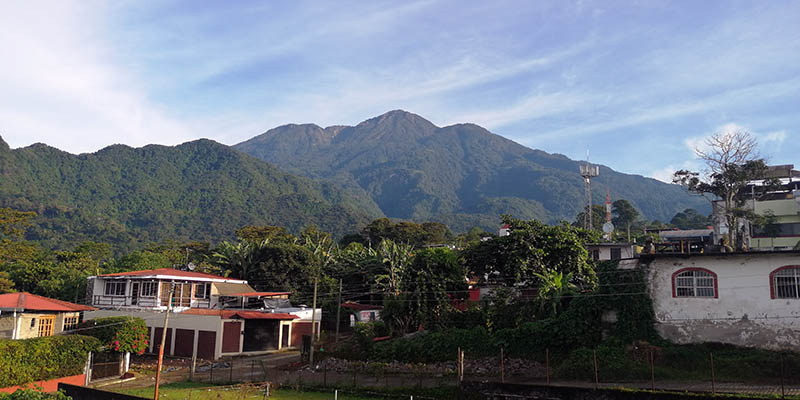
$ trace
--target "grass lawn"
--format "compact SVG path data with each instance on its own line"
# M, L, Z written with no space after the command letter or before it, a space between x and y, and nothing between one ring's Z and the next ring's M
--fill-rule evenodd
M159 398L171 400L204 400L208 399L225 400L264 399L264 393L254 388L232 389L222 386L210 386L206 383L181 382L172 384L162 385L159 391ZM321 392L302 392L284 389L279 389L271 392L270 400L330 400L334 397L332 392L325 393ZM146 388L122 390L121 392L132 395L152 398L154 387ZM339 393L339 400L375 400L381 397L366 397Z

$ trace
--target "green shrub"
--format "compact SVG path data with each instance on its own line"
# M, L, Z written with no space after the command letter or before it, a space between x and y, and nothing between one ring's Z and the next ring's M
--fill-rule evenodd
M0 339L0 387L5 387L24 384L37 381L76 375L83 373L89 351L99 350L101 344L96 338L78 335L57 336L18 340Z
M99 318L83 322L78 327L85 334L99 339L102 344L111 350L119 352L128 352L140 354L144 353L148 347L149 343L149 332L143 318L119 316L121 317L113 317Z
M71 400L71 397L68 396L61 391L50 393L46 393L33 389L19 389L12 393L0 393L0 400Z

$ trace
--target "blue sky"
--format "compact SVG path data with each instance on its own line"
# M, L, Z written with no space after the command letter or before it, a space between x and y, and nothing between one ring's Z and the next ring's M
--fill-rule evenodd
M232 145L284 123L353 124L396 108L415 112L440 126L471 121L527 146L583 160L588 148L591 160L627 172L665 179L674 169L698 167L691 148L714 131L742 127L759 137L763 154L773 163L800 163L800 112L800 2L676 1L603 1L417 1L153 2L0 2L0 47L4 54L0 69L0 134L13 148L43 142L73 153L94 151L117 142L139 147L148 143L173 144L204 137Z

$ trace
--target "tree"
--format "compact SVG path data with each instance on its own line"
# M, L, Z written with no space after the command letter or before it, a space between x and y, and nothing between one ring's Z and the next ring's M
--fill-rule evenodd
M681 229L702 229L707 227L712 224L709 216L701 215L697 210L689 208L691 209L686 209L681 212L676 213L670 221L670 224L674 225Z
M413 316L414 323L420 323L427 328L441 324L443 315L450 305L450 300L458 296L450 294L463 293L466 289L466 271L460 263L456 254L448 248L434 248L417 251L414 255L413 260L402 272L401 289L405 295L407 311Z
M481 280L513 287L519 284L533 286L538 284L539 279L535 274L551 270L572 273L573 282L583 289L594 285L596 278L584 244L598 240L598 233L566 224L551 226L535 220L529 221L519 220L503 215L503 222L511 226L511 235L481 242L462 251L462 260L469 271Z
M546 270L542 273L534 273L539 278L540 284L537 294L541 310L549 309L549 317L555 317L562 308L564 304L565 297L575 294L578 288L572 281L572 272L564 275L562 271Z
M383 273L376 276L376 284L386 292L395 296L399 295L401 286L401 281L404 269L408 266L412 259L413 246L401 243L396 243L387 239L383 239L375 249L375 253L383 266Z
M0 271L0 294L11 293L15 292L14 287L14 282L10 278L9 274L4 271Z
M605 215L606 211L604 205L592 205L592 219L593 229L599 231L605 222ZM585 225L585 214L586 210L585 209L576 215L575 221L573 225L581 228L588 229Z
M695 152L698 157L705 162L707 169L703 175L698 172L683 170L676 171L673 176L673 182L680 184L685 187L691 192L712 196L708 199L713 202L714 198L719 198L721 202L721 213L728 228L731 247L737 248L737 235L739 219L743 213L744 199L740 194L749 182L764 177L767 167L763 159L758 158L757 149L757 140L748 131L740 129L718 132L706 140L707 149L696 148ZM776 182L771 181L765 186L770 186Z
M625 226L629 243L631 240L631 224L637 220L639 216L639 212L625 199L620 199L612 202L612 213L616 216L612 219L613 225L620 227Z

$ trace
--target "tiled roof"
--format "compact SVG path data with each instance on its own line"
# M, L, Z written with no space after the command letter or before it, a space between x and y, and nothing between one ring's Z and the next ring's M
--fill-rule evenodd
M298 316L287 313L272 313L253 310L226 310L204 309L192 308L181 312L181 314L198 315L206 315L219 316L222 318L227 319L237 317L244 319L261 319L284 320L290 320L299 318Z
M20 311L61 311L68 312L96 310L96 308L92 307L49 298L24 292L19 293L0 294L0 308L12 309L16 309Z
M125 272L97 275L100 277L137 276L156 276L154 275L172 276L188 278L207 278L212 279L235 280L239 281L239 279L228 278L216 275L200 272L179 270L171 268L162 268L158 269Z

